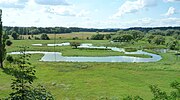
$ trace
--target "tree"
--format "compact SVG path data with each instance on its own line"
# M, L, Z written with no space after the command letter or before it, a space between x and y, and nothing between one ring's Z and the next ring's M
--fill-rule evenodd
M144 37L144 33L140 31L136 30L131 30L126 33L132 35L133 39L135 40L139 40L143 38Z
M15 40L19 39L19 34L14 31L15 32L12 32L11 36L12 36L14 40Z
M148 42L151 43L152 43L152 41L154 38L156 36L151 34L146 36Z
M78 40L80 38L76 37L71 38L74 40Z
M70 45L74 48L76 48L81 45L80 44L79 42L71 42Z
M154 30L150 30L149 33L153 35L160 35L165 36L167 34L165 32L159 29L152 29Z
M13 57L10 55L9 54L6 58L6 59L9 63L13 63L14 61Z
M4 72L8 74L13 76L15 78L11 79L14 81L11 83L11 87L13 91L7 99L14 100L53 100L53 98L51 94L45 90L45 88L41 86L39 86L36 88L33 87L32 84L34 80L35 78L36 80L35 71L35 67L31 65L31 63L29 61L30 55L25 53L27 48L28 47L22 47L22 49L21 54L19 58L14 60L14 58L10 57L8 57L10 63L13 63L13 66L10 66L4 69Z
M179 44L177 40L173 39L172 39L167 43L167 47L172 50L173 50L177 49Z
M172 36L174 34L175 30L169 29L165 31L166 36Z
M0 8L0 67L3 67L3 58L2 60L3 56L3 40L1 39L3 39L2 26L1 18L2 10Z
M7 46L11 46L12 44L13 43L9 40L7 40L6 43Z
M30 36L27 38L31 40L31 37Z
M91 38L91 40L103 40L104 39L104 35L102 34L95 34L97 35L92 35Z
M132 40L133 40L133 39L132 35L128 34L123 34L121 35L116 35L112 37L112 41L119 42L128 42Z
M155 36L152 41L153 43L159 45L163 45L165 42L165 38L163 36L159 35L157 36Z
M0 8L0 68L3 68L3 61L5 60L6 52L5 46L6 38L4 36L6 35L3 35L3 31L1 18L2 14L2 10Z
M5 32L4 31L3 38L7 40L8 38L9 40L9 37L7 33Z
M180 34L174 34L173 36L175 39L180 40Z
M111 39L111 35L110 34L106 34L105 36L107 40Z
M50 39L47 34L43 33L40 38L42 39L40 40L50 40Z

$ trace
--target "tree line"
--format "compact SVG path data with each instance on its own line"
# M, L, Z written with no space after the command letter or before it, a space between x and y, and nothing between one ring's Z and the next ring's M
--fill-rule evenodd
M118 30L116 29L100 29L86 28L82 28L72 27L68 28L64 27L16 27L4 26L3 29L4 33L8 34L9 35L14 34L12 33L16 33L20 35L31 35L44 33L51 34L57 33L58 34L64 33L79 32L97 32L95 31L104 32L115 32Z
M178 50L179 48L180 43L178 42L180 39L180 30L176 30L172 29L162 30L157 29L153 30L149 30L148 32L138 31L140 30L120 30L116 32L109 34L99 34L97 31L97 34L91 36L93 37L89 38L92 40L102 40L106 39L114 42L118 42L122 43L124 42L128 43L133 44L139 41L139 40L143 41L147 43L158 45L164 45L168 48L172 50ZM166 38L166 36L169 36L169 38Z
M180 30L180 27L176 26L177 27L168 26L170 27L133 27L125 29L123 30L137 30L145 32L147 32L151 30L160 30L164 31L169 29L172 30Z
M169 35L175 31L176 30L180 30L180 27L162 27L146 28L139 27L123 29L117 28L108 28L102 29L90 28L86 28L72 27L66 28L68 27L15 27L5 26L4 25L3 30L6 34L11 35L12 33L16 33L20 35L31 35L44 33L51 34L55 33L59 34L63 33L80 32L98 32L96 31L101 32L116 32L120 30L127 31L131 30L135 30L147 33L148 32L153 30L155 32L159 34L168 35Z
M14 33L21 35L32 35L44 33L50 34L53 33L71 33L72 32L69 28L61 27L48 27L44 28L40 27L10 27L4 26L3 29L4 33L9 34L7 35L16 34Z

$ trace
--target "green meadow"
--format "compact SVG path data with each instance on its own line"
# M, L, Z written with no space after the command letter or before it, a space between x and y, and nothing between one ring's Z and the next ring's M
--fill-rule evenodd
M107 97L110 100L118 100L130 95L134 96L138 95L142 97L146 100L152 100L152 94L149 88L150 85L158 85L160 88L168 93L172 90L170 87L170 83L176 80L176 81L180 82L180 57L176 56L174 52L169 52L165 53L155 52L160 55L161 55L163 59L157 62L143 63L102 63L92 62L94 63L86 62L82 63L78 62L41 62L39 61L43 55L41 54L35 54L31 55L30 61L32 65L36 66L36 74L37 78L34 83L34 85L39 84L44 85L53 95L57 100L106 100ZM62 39L58 39L64 35L56 37L56 41L52 40L12 40L13 44L7 48L7 52L19 51L19 46L29 46L28 51L51 51L62 52L63 56L116 56L120 55L124 56L125 54L118 52L107 50L88 50L74 49L70 46L55 47L50 47L44 46L47 44L56 42L57 43L71 42L90 43L97 46L110 46L128 48L143 49L147 49L148 47L159 48L164 48L163 44L159 46L151 44L148 44L143 41L135 42L137 43L127 45L127 44L110 43L110 40L86 40L84 37L90 37L85 35L82 39L75 40L69 39L75 35L82 36L84 35L75 33L70 36L67 36ZM0 98L8 96L11 91L10 84L11 86L11 76L7 75L0 69ZM146 55L125 55L130 56L150 58ZM43 44L43 46L32 46L32 44ZM148 52L154 52L149 49ZM107 34L106 32L102 34ZM53 39L53 36L50 37Z

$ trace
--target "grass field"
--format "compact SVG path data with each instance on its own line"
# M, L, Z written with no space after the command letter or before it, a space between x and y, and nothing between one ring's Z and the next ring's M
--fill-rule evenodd
M78 37L78 39L82 39L80 40L85 39L89 38L89 40L91 36L98 33L94 32L73 32L71 33L67 33L55 34L57 35L53 34L48 34L49 38L52 39L57 38L55 39L60 39L64 40L62 39L69 40L70 40L74 38L74 37ZM22 36L26 39L28 39L29 36L32 37L31 35L20 35ZM110 34L110 32L99 32L99 34ZM33 37L40 37L40 35L33 35Z
M179 58L172 53L159 53L163 58L162 60L157 62L151 63L83 63L61 62L41 62L37 61L43 56L40 54L32 55L30 61L36 68L36 75L38 78L34 83L34 85L38 84L42 84L50 91L51 91L54 96L57 100L99 100L106 97L111 100L120 100L128 95L134 95L132 96L138 95L142 97L146 100L151 100L152 95L150 90L149 85L157 84L161 89L169 93L172 89L169 87L170 83L176 80L180 82L180 56ZM54 43L54 40L41 41L43 40L13 40L13 44L11 47L7 47L7 52L15 51L19 50L18 46L30 46L29 50L44 51L54 51L53 47L42 46L42 47L31 46L31 44L36 43L48 44L49 43ZM102 55L98 56L117 55L121 55L121 53L117 52L102 51L98 51L94 53L96 51L81 50L77 50L79 49L74 50L69 46L65 47L56 47L56 51L63 52L65 56L78 56L84 53L86 56L91 55L96 55L102 52ZM11 81L11 77L3 73L0 68L0 78L1 76L0 85L0 98L6 97L11 91L10 86ZM58 38L57 43L76 41L83 43L91 43L95 45L109 45L109 40L93 40L95 41L89 40L59 40ZM144 46L147 44L140 42L133 45L128 45L123 47L134 47L140 48L137 46ZM118 44L114 44L116 45L122 47Z
M49 44L54 43L54 41L52 40L15 40L14 39L13 44L11 47L7 47L7 52L18 51L19 51L19 48L17 47L23 46L27 46L30 48L27 50L32 51L49 51L54 52L54 50L57 52L62 52L63 56L130 56L146 58L150 58L151 56L140 54L125 54L121 52L117 52L109 50L92 50L84 49L86 50L82 49L72 49L72 47L70 46L55 47L55 50L54 47L49 47L45 45ZM93 40L95 41L89 40L57 40L56 42L59 43L70 42L77 41L75 42L86 43L91 43L95 45L98 44L102 44L101 47L104 43L105 44L109 42L108 40ZM45 46L33 46L31 45L35 43L39 43L44 45Z
M179 60L170 54L163 54L164 59L162 61L155 63L68 63L64 62L54 63L40 62L38 61L42 55L32 55L31 63L36 66L36 70L37 70L36 74L38 78L35 82L35 84L42 84L51 91L56 98L58 100L71 99L69 100L78 99L83 99L87 100L98 99L102 97L115 98L121 99L128 95L139 95L148 100L149 100L152 95L148 86L152 84L156 84L162 89L166 91L170 91L169 84L175 80L180 81L180 75ZM10 88L11 76L4 74L1 69L0 74L1 79L0 84L0 91L1 89L0 97L7 96L10 92Z

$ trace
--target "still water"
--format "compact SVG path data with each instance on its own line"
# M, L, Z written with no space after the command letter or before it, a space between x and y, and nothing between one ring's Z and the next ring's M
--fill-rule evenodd
M125 52L126 51L122 48L112 47L106 47L100 46L102 47L96 47L89 44L84 44L78 47L81 48L107 48L113 50L111 51L123 52L126 54L143 54L151 56L151 58L142 58L138 57L122 56L115 56L99 57L70 57L62 56L62 53L58 52L49 52L33 51L28 51L24 53L37 54L44 54L44 55L40 60L40 61L51 62L57 62L61 61L68 62L155 62L160 60L163 58L159 55L154 54L146 52L145 52L141 50L135 51L137 52ZM20 54L20 52L10 52L12 53L8 53L11 54Z

